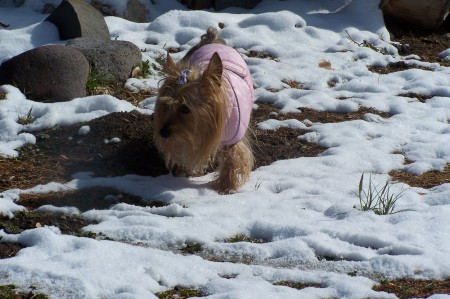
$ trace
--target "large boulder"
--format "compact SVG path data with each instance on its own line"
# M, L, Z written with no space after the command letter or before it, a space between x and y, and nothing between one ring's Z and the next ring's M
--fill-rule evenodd
M71 39L81 37L102 39L105 40L110 40L110 34L106 23L101 13L92 6L82 0L65 0L44 20L51 22L56 25L59 31L60 37L63 40Z
M96 73L101 79L106 80L124 82L129 78L133 68L142 64L142 54L139 48L134 44L127 41L111 40L107 41L103 40L87 38L78 38L68 42L66 45L74 48L83 53Z
M61 45L49 45L33 49L18 55L4 62L0 66L0 85L5 84L10 84L17 87L31 99L43 102L56 102L70 100L74 98L86 96L86 85L89 73L89 63L82 53L74 48Z
M383 16L414 26L419 26L429 30L436 30L443 24L450 12L450 0L432 0L434 1L426 0L381 0L380 7L385 15Z

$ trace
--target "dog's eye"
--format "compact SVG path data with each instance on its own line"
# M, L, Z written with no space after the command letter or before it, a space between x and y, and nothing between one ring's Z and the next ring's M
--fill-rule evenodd
M190 110L188 106L186 105L181 105L180 110L180 111L182 114L186 114L190 113Z

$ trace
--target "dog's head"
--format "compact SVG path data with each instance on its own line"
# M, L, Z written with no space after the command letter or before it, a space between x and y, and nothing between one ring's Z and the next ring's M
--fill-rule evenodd
M159 90L154 115L155 126L154 137L155 144L165 158L167 167L171 170L175 167L181 168L188 173L192 174L203 170L215 155L220 143L224 124L224 120L228 107L225 84L222 79L223 68L221 59L216 52L212 57L206 69L202 72L200 66L190 66L183 62L176 64L169 54L164 69L165 79Z

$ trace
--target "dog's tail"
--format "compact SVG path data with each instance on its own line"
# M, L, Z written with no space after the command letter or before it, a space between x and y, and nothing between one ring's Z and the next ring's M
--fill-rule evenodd
M188 52L182 59L183 62L187 62L191 56L196 50L205 45L210 44L219 44L226 45L226 44L225 40L221 38L217 29L212 27L209 27L204 35L201 36L201 38L200 42L189 50Z
M205 34L201 36L201 40L199 44L203 45L215 43L218 44L223 44L225 45L226 43L220 36L217 29L212 27L209 27L206 33L207 34Z

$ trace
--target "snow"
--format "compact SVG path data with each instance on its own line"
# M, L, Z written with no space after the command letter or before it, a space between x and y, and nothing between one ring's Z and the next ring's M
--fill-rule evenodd
M87 135L90 131L90 127L86 125L81 127L80 128L78 131L78 135Z
M121 139L117 137L114 137L109 140L107 139L104 140L105 145L106 144L111 144L120 143L121 141Z
M107 210L91 210L83 213L72 207L58 208L44 205L41 210L76 214L99 223L84 228L114 240L99 240L63 235L54 227L37 228L15 235L0 231L1 242L18 242L26 246L16 257L0 260L0 282L26 289L31 286L53 298L154 298L154 293L178 286L201 289L210 298L395 298L393 294L371 291L379 279L407 278L444 279L450 277L450 183L427 189L415 188L399 182L391 184L393 194L403 193L395 205L398 213L382 216L358 210L358 183L362 173L372 173L373 183L380 186L388 180L390 170L404 170L417 175L432 170L442 170L450 161L450 68L419 61L417 56L407 57L407 63L424 66L429 69L412 69L384 75L369 72L367 65L383 66L403 59L390 43L377 0L263 1L252 10L229 8L222 12L186 10L175 0L145 2L150 8L149 23L135 23L116 17L105 18L113 38L134 42L143 52L143 59L156 64L165 47L180 47L181 52L173 55L176 59L181 58L207 28L221 22L226 25L220 32L230 45L242 53L252 50L267 52L277 59L245 58L254 79L257 101L273 104L283 112L301 113L302 108L344 113L357 111L359 107L371 107L393 115L388 119L368 112L362 120L326 124L292 120L278 121L272 119L259 124L261 129L272 130L285 126L310 131L298 137L328 148L321 156L279 161L253 171L249 181L239 192L227 196L219 195L207 185L213 174L191 179L162 176L154 178L132 174L118 177L95 177L89 173L74 174L71 181L63 183L52 182L25 190L14 189L0 193L0 212L13 217L13 212L24 208L15 202L22 193L35 194L82 189L97 186L110 187L150 202L156 200L167 203L165 207L142 207L120 203ZM2 156L16 157L21 146L36 142L33 133L44 128L77 124L115 112L138 110L149 115L153 112L155 97L146 99L138 107L108 95L90 96L60 103L37 103L12 86L4 85L0 89L7 97L0 101L0 152ZM61 44L55 27L48 23L39 23L47 17L36 12L45 1L27 1L26 8L0 7L0 20L12 26L0 31L0 63L33 47L48 44ZM129 79L126 86L135 90L157 88L160 77L155 72L146 79ZM183 255L179 251L185 244L199 243L208 255L221 258L224 262L210 261L207 256ZM279 281L321 284L321 288L294 289L272 284ZM222 241L238 234L269 241L262 244L245 242L227 243ZM18 124L18 118L31 112L35 120L27 125ZM425 103L401 94L416 93L431 96ZM298 82L306 89L294 89L285 84L286 79ZM364 40L373 44L380 52L359 46ZM103 0L120 10L124 1ZM80 126L79 134L89 134L89 127ZM429 298L450 298L446 295L435 295ZM448 57L450 49L441 53L441 57ZM323 61L329 61L328 67L320 67ZM121 142L114 138L104 143ZM267 91L272 88L279 89L276 93ZM405 158L413 162L404 166Z

